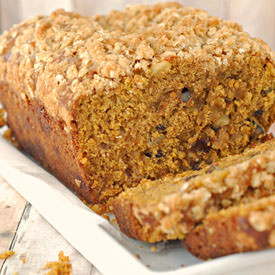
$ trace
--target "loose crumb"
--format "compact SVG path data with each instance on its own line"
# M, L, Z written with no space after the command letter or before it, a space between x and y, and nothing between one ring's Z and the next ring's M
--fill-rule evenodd
M44 275L72 275L72 265L70 264L69 257L64 255L63 251L60 251L58 255L58 261L46 263L44 267L42 267L38 273L41 271L49 269L49 271Z
M140 244L139 248L143 248L142 244L141 246Z
M136 254L136 257L139 259L141 259L141 256L138 254Z
M183 267L186 265L182 264L179 266Z
M0 108L0 128L7 124L7 122L5 118L5 110L2 108Z
M101 216L108 221L110 221L110 217L106 214L102 214Z
M117 219L115 218L113 218L112 221L113 223L117 223Z
M156 252L157 248L155 246L151 246L151 250L152 252Z
M10 128L8 128L5 132L4 130L3 137L12 143L15 147L19 148L19 145L14 136ZM0 108L0 128L2 128L2 127L7 125L7 120L5 116L6 115L6 111L2 108Z
M147 264L146 267L150 268L151 267L150 264Z
M13 134L11 129L9 128L3 133L3 137L7 140L11 142L16 148L19 148L19 144Z
M4 260L11 256L15 254L15 253L16 252L9 250L1 254L0 255L0 259L4 259Z
M26 262L26 258L27 257L23 256L21 258L22 263L25 264Z
M12 132L10 128L9 128L4 132L3 137L8 140L11 141L12 136Z

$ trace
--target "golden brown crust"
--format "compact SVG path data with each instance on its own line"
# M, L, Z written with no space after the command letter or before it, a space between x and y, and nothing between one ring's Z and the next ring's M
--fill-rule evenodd
M9 127L13 129L13 134L21 149L22 149L29 153L47 169L49 170L71 189L75 191L80 197L85 199L89 203L95 200L95 193L84 183L88 181L85 178L86 176L77 164L75 153L73 149L73 137L63 129L64 125L61 120L58 121L49 115L42 104L36 100L26 101L19 97L19 95L10 87L2 82L0 85L0 90L4 93L0 93L0 99L9 115L8 120Z
M244 202L248 202L257 198L272 194L275 190L275 179L274 174L275 166L275 145L274 141L269 141L241 155L230 157L206 168L199 172L199 175L193 174L189 180L190 174L173 177L169 177L154 182L146 181L135 188L130 189L119 195L114 201L113 206L116 217L121 230L129 236L148 242L154 242L171 239L182 239L192 230L196 223L201 222L207 214L220 209L229 207ZM121 211L128 214L123 215Z
M116 210L116 221L119 221L123 222L118 225L123 228L123 232L127 235L133 237L137 239L141 239L144 238L141 234L142 230L141 226L135 218L133 214L133 208L132 210L133 205L130 203L126 202L123 204L121 204L116 201L114 201L112 205ZM145 234L147 233L142 233Z
M275 247L275 196L270 196L251 203L230 208L209 214L204 220L202 224L198 226L192 231L187 236L183 242L184 247L190 251L193 255L203 259L214 258L235 253L260 250L268 248Z

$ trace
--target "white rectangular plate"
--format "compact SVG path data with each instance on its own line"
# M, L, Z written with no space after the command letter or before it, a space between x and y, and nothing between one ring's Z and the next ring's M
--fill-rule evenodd
M160 243L156 245L157 251L151 251L151 246L128 238L106 220L96 214L88 208L69 190L57 179L42 168L30 158L19 151L2 138L0 138L0 173L9 183L13 187L41 213L48 222L54 226L76 249L105 275L124 274L138 275L169 274L173 275L182 274L245 274L258 274L262 272L266 274L274 274L275 266L275 249L229 256L205 262L199 261L182 248L179 242ZM135 256L139 254L140 260Z

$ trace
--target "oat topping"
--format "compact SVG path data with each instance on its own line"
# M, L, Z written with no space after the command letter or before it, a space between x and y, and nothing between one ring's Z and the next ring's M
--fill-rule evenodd
M194 61L199 60L203 70L214 73L216 69L225 70L227 66L234 66L234 63L242 63L243 55L248 52L252 55L257 51L261 51L263 59L272 55L266 44L250 37L247 33L241 32L241 28L238 24L220 19L209 15L205 12L189 7L184 7L176 3L164 3L152 6L146 5L128 6L125 11L114 11L105 16L84 17L79 14L57 10L49 16L37 16L13 27L11 31L5 33L0 39L0 80L4 79L9 66L6 62L18 65L18 83L24 82L27 89L23 91L30 97L38 97L45 102L47 110L53 114L57 113L62 117L69 119L66 109L56 108L59 102L66 102L69 109L72 101L67 99L70 97L75 99L84 93L92 93L97 92L108 93L115 88L128 77L132 77L137 68L144 71L144 75L155 77L170 71L177 60ZM43 89L44 85L48 85L47 90ZM227 123L223 118L220 123Z

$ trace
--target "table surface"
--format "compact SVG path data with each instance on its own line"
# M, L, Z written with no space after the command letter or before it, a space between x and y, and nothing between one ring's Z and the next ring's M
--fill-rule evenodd
M56 261L58 257L58 253L62 250L66 256L70 256L70 261L72 265L73 274L82 275L100 275L101 273L64 239L26 200L11 187L8 184L4 179L0 177L0 254L8 250L15 251L14 255L5 260L0 260L0 275L14 275L12 274L23 275L36 274L44 266L46 262L52 261Z

